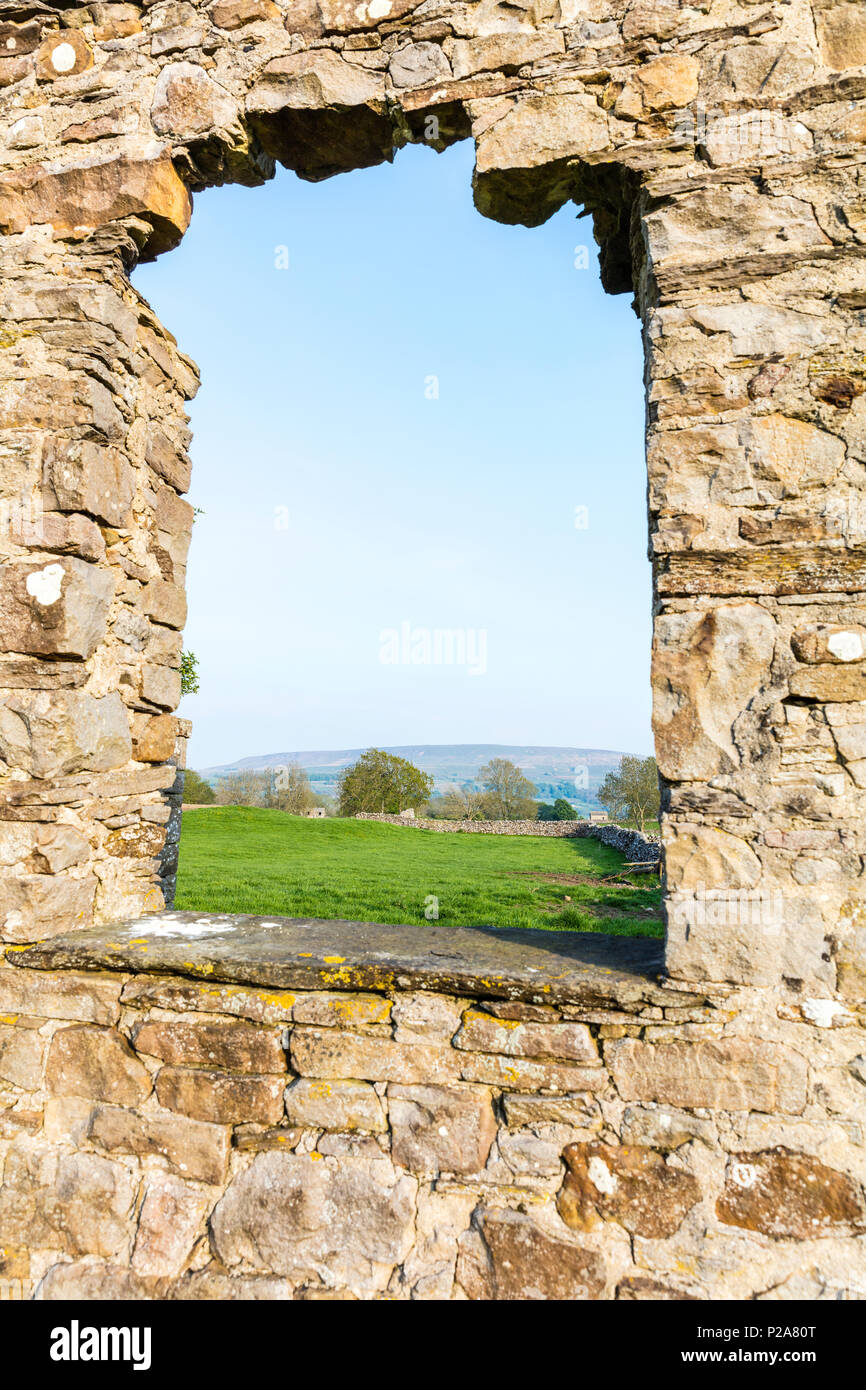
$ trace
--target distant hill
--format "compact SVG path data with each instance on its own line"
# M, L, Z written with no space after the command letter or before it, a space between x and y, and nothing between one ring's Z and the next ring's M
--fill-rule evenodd
M617 767L623 754L617 751L581 748L548 747L528 745L425 745L389 746L385 751L407 759L434 776L436 792L451 784L472 783L481 765L496 757L506 758L517 764L536 785L541 799L550 801L562 795L583 812L600 809L596 794L607 772ZM356 760L364 750L360 749L287 751L243 758L231 763L197 770L212 783L241 770L264 770L297 761L307 772L314 791L321 795L335 795L337 781L342 770Z

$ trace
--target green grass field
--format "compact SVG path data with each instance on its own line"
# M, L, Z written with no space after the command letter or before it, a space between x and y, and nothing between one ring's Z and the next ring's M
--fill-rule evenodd
M177 909L425 924L425 903L432 894L438 899L439 924L564 929L650 936L662 936L659 884L655 875L622 876L623 856L593 840L436 833L371 822L337 819L309 820L272 810L225 807L184 812L176 903Z

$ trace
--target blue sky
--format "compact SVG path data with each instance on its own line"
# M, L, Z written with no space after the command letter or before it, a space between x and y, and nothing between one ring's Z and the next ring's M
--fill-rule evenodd
M271 751L419 743L503 742L651 751L649 720L650 572L646 557L642 366L639 326L628 297L602 293L590 223L569 206L541 228L504 227L480 217L471 198L472 146L468 141L440 155L420 146L404 149L391 164L312 185L283 170L263 189L222 188L197 196L191 228L180 248L134 273L137 286L202 370L203 385L191 407L193 476L189 499L204 512L196 521L188 575L190 614L184 643L200 658L201 694L184 698L180 713L195 720L189 765L204 766ZM577 269L575 247L589 246L589 268Z

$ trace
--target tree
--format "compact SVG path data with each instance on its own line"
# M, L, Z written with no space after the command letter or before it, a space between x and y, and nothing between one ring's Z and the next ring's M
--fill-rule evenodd
M341 816L351 816L361 812L398 813L405 809L421 805L429 798L434 782L433 776L422 771L406 760L377 749L368 749L357 762L344 770L338 781L340 812Z
M198 661L196 655L190 651L182 651L180 668L181 676L181 695L198 693L200 687L198 671Z
M555 800L553 807L555 818L560 821L574 821L578 819L577 812L565 798L561 797Z
M495 758L479 769L478 779L485 791L484 804L487 818L511 820L534 819L536 814L536 787L515 764L505 759Z
M316 805L316 799L312 791L307 773L299 763L294 762L276 769L273 779L269 804L289 814L299 815Z
M435 799L434 809L437 817L450 820L484 820L484 795L470 784L452 784L446 788L441 796Z
M643 758L626 754L622 759L618 770L607 773L597 797L614 821L632 820L642 832L648 821L659 819L660 799L657 764L654 757Z
M261 807L268 806L271 793L271 773L249 770L242 770L220 779L216 789L216 804Z
M554 805L550 803L541 802L537 804L536 820L540 821L551 822L557 820L558 818L555 812Z
M213 787L195 771L190 769L184 773L183 802L189 804L213 804L216 798Z

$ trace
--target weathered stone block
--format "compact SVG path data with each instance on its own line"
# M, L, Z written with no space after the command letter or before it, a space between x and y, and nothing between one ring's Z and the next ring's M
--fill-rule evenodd
M156 1092L160 1105L198 1120L215 1124L257 1123L274 1125L282 1118L284 1080L278 1076L235 1075L222 1072L166 1066L156 1076Z
M293 992L277 991L225 984L206 984L175 978L157 978L145 976L128 981L123 987L122 1002L141 1008L157 1008L180 1011L198 1011L227 1014L248 1019L253 1022L265 1024L289 1023L292 1019L294 1006L297 996Z
M46 1043L34 1026L7 1026L0 1022L0 1079L28 1091L40 1090L45 1047Z
M66 555L62 560L47 562L17 562L4 565L0 574L0 646L7 651L43 655L88 658L105 636L109 606L115 591L115 579L110 570Z
M170 715L159 715L145 719L139 729L134 732L132 748L133 756L137 761L160 763L167 762L174 754L176 738L176 719Z
M137 1186L124 1166L91 1153L67 1153L34 1140L18 1140L11 1148L6 1159L0 1197L0 1229L5 1243L22 1244L32 1250L42 1248L109 1258L128 1251L129 1225Z
M505 1094L502 1098L507 1123L511 1127L527 1126L545 1123L565 1125L577 1128L598 1129L602 1123L599 1101L591 1094L564 1095L559 1097Z
M603 1067L579 1066L553 1062L531 1060L494 1055L464 1053L460 1062L460 1075L463 1080L502 1087L507 1090L518 1090L558 1093L603 1091L608 1083L607 1073Z
M323 1266L335 1284L370 1292L385 1289L392 1270L407 1255L412 1243L416 1182L412 1177L398 1175L387 1158L333 1160L273 1152L257 1155L250 1167L235 1177L214 1211L211 1223L213 1245L219 1258L229 1269L242 1261L250 1269L317 1283Z
M36 778L48 779L85 771L104 771L121 767L130 760L132 748L128 717L120 695L115 692L97 699L83 692L63 690L55 692L40 691L10 696L0 710L0 755L6 762Z
M210 1184L219 1184L225 1180L230 1147L228 1129L175 1114L156 1115L139 1113L113 1105L97 1105L90 1116L87 1135L91 1142L106 1150L139 1155L158 1154L166 1159L173 1171L187 1178Z
M486 1088L467 1086L404 1086L391 1084L388 1089L389 1114L392 1136L392 1154L394 1162L416 1173L449 1173L462 1174L478 1172L484 1167L497 1129L490 1093Z
M270 1031L245 1022L205 1023L165 1022L157 1020L147 1020L134 1027L132 1038L136 1050L174 1065L189 1067L223 1068L234 1072L277 1073L286 1071L286 1058L279 1032Z
M425 1043L398 1043L392 1039L302 1028L296 1028L291 1037L290 1052L292 1068L303 1076L322 1078L356 1078L374 1081L391 1081L409 1084L457 1080L459 1058L449 1049Z
M132 1051L125 1039L115 1029L101 1028L88 1024L78 1024L59 1030L52 1039L46 1069L46 1088L54 1093L107 1101L119 1106L134 1106L144 1100L153 1089L149 1072Z
M285 1095L285 1111L290 1123L309 1127L340 1131L363 1131L378 1133L387 1131L388 1125L380 1100L372 1085L364 1082L347 1080L314 1080L299 1077L287 1089Z
M191 217L191 199L167 152L151 158L135 159L120 157L73 166L53 172L39 164L14 168L0 178L0 229L7 234L19 234L30 225L50 223L59 234L67 235L84 227L97 228L123 217L138 216L151 226L147 252L151 257L179 243Z
M728 1161L724 1190L716 1205L716 1216L724 1223L774 1237L806 1239L859 1233L866 1227L866 1211L861 1187L849 1177L810 1156L780 1148L733 1154Z
M458 1049L503 1054L514 1057L550 1057L590 1063L598 1061L598 1050L587 1024L571 1022L526 1022L496 1018L470 1008L465 1014L462 1028L454 1039L453 1045Z
M51 1018L109 1025L118 1020L121 980L113 977L71 972L49 972L4 966L0 962L0 1013L22 1013Z
M391 1001L385 997L370 993L309 991L295 994L292 1017L295 1022L323 1027L337 1027L345 1029L367 1025L388 1023L391 1012Z
M547 1233L526 1215L513 1211L482 1208L475 1215L475 1228L461 1239L456 1279L470 1299L507 1301L518 1300L592 1300L601 1297L605 1284L604 1264L600 1255Z
M151 1277L177 1277L187 1265L199 1236L204 1234L203 1222L213 1200L171 1174L154 1174L148 1180L140 1215L130 1266L138 1274Z
M68 441L54 440L48 453L45 469L46 483L53 493L60 510L88 513L110 526L117 527L125 524L134 495L135 483L133 470L122 453L115 448L103 447L92 441Z
M805 1106L808 1066L802 1055L784 1046L755 1039L732 1038L723 1040L651 1044L631 1039L610 1042L604 1049L614 1082L623 1099L652 1101L690 1108L708 1107L735 1111L756 1110L800 1114Z
M95 877L72 878L66 875L37 874L3 878L0 882L0 893L4 900L0 910L0 941L22 943L45 938L91 925L94 899L97 883Z
M568 1226L581 1231L591 1230L602 1221L613 1220L631 1233L653 1239L666 1239L677 1231L689 1210L701 1199L700 1187L694 1175L670 1165L660 1154L647 1147L617 1146L593 1142L570 1145L562 1152L568 1171L557 1199L557 1210Z

